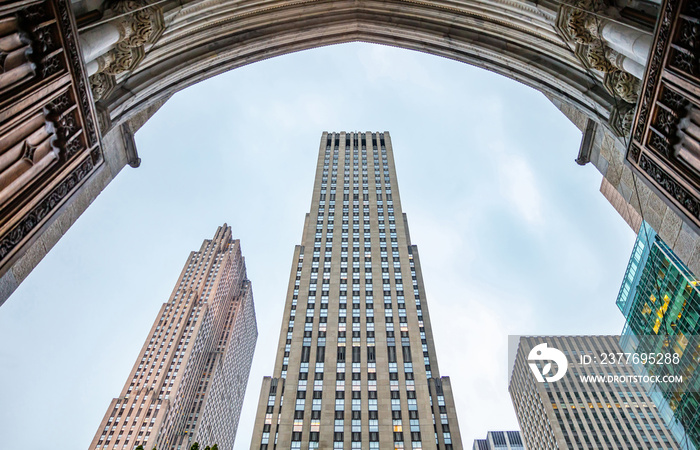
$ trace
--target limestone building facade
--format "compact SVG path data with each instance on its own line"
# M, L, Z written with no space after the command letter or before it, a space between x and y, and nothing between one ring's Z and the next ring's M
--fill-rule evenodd
M224 223L211 240L205 240L199 250L191 253L168 301L164 303L119 396L111 401L88 450L126 449L131 450L141 445L149 449L174 450L189 449L191 443L198 442L207 445L217 444L220 450L232 450L257 338L257 328L251 284L247 277L239 241L232 238L231 228Z
M461 449L462 445L450 381L439 372L417 247L411 243L406 216L402 211L389 133L322 133L310 212L306 217L301 245L295 248L273 376L263 379L250 449Z

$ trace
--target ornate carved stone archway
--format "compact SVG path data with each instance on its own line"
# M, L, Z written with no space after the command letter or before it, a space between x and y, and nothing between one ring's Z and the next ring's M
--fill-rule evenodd
M577 163L593 162L605 177L603 192L621 212L630 205L638 211L648 205L653 223L666 236L678 237L683 229L692 247L697 241L695 230L685 227L677 214L662 203L654 202L655 194L644 188L642 205L632 195L632 173L623 163L625 148L623 135L629 129L650 43L657 4L643 0L607 2L600 0L555 1L501 0L155 0L78 0L72 3L73 17L66 18L66 35L78 41L83 63L71 71L73 85L91 85L92 97L78 93L76 99L86 104L85 118L95 117L101 131L101 145L92 149L94 167L59 203L31 225L18 228L23 216L8 216L0 225L0 239L14 238L0 258L0 303L7 297L97 195L126 164L137 166L139 161L132 135L174 92L228 70L278 55L325 45L357 41L395 46L446 57L490 70L541 91L585 132ZM23 210L32 212L41 201L31 189L26 191ZM68 9L67 0L33 0L33 6L52 5L55 10ZM3 11L7 16L21 14L28 1L17 2ZM682 257L689 260L693 251L678 247ZM634 227L638 220L628 215L624 217Z
M120 84L102 103L113 125L122 123L152 104L159 102L181 89L224 71L274 56L330 44L358 41L390 45L425 52L465 62L512 78L571 105L602 122L607 122L615 100L581 63L577 56L557 32L555 25L559 6L556 2L536 6L526 1L495 0L487 1L441 1L369 0L363 1L343 0L271 1L258 2L203 1L168 10L168 4L162 5L166 28L159 40L149 48L146 57L130 72L119 78Z

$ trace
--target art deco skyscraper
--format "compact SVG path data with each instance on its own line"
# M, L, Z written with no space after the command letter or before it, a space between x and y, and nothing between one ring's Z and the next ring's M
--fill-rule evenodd
M213 239L204 241L199 251L191 253L168 302L163 304L119 397L112 400L89 449L132 449L140 445L148 449L155 447L160 450L189 449L190 443L196 441L209 445L216 443L221 450L232 450L257 338L257 329L251 285L247 278L239 241L231 238L231 228L225 225L218 228Z
M439 373L417 249L410 241L406 219L401 207L389 133L341 133L322 134L310 213L306 218L301 245L295 249L273 377L264 377L252 440L251 449L462 449L450 382Z

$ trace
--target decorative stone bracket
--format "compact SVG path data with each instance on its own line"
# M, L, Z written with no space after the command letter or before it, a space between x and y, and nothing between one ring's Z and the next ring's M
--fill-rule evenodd
M644 66L650 35L617 22L619 15L616 8L610 6L601 0L578 0L571 4L561 4L557 19L556 28L565 41L574 45L576 54L584 66L599 73L605 88L611 95L621 100L621 104L616 106L615 124L611 124L614 130L621 136L629 135L629 126L631 122L629 115L630 107L623 104L635 105L637 101L644 70ZM606 16L612 20L605 20Z
M116 85L116 77L133 69L145 57L145 46L154 43L165 29L162 11L157 5L144 8L148 4L143 0L121 0L111 4L105 14L107 18L106 22L82 34L81 39L97 49L93 50L97 55L90 54L86 62L90 76L90 81L95 101L108 97ZM109 20L110 15L115 19Z

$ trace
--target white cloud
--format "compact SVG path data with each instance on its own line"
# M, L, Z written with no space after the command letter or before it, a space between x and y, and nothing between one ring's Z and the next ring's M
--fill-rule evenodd
M540 225L544 222L543 207L543 201L541 193L538 187L536 178L532 169L526 160L522 156L511 154L506 155L500 155L498 159L498 173L501 189L501 193L516 211L516 215L522 218L531 225Z
M488 430L503 429L517 429L517 423L507 388L508 379L507 338L509 333L515 333L522 323L532 322L534 299L526 298L508 298L508 294L492 287L485 286L463 277L454 283L449 283L446 278L454 278L454 274L441 274L436 281L440 283L428 298L433 324L444 324L433 328L441 374L451 378L462 436L466 448L473 438L483 437Z

